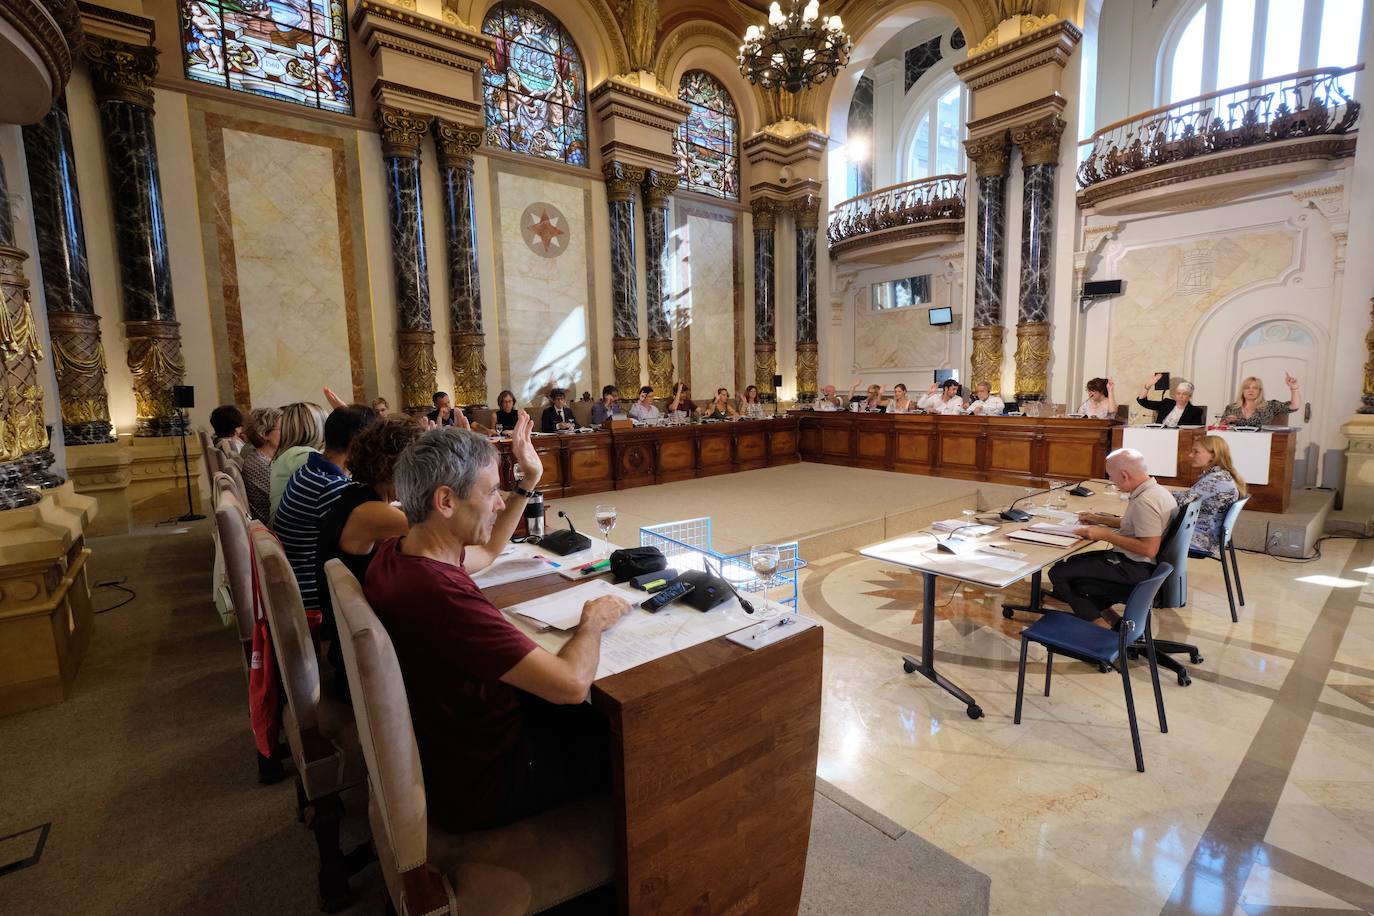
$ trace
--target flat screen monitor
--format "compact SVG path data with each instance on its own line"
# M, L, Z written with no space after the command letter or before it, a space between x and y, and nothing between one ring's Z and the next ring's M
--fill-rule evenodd
M952 307L940 307L928 309L929 324L933 326L947 325L952 323Z
M958 370L954 369L938 369L933 372L935 384L939 385L949 379L953 379L958 382Z

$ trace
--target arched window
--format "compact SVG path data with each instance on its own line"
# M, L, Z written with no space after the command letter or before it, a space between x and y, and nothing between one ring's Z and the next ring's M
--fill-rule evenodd
M1309 3L1304 0L1202 0L1180 19L1163 48L1160 60L1158 98L1164 104L1207 93L1319 67L1348 67L1357 63L1363 11L1361 0L1327 0L1321 3ZM1353 91L1353 78L1342 83L1348 92Z
M683 189L737 201L739 194L739 122L735 106L725 87L715 78L704 71L694 70L684 74L680 83L679 100L689 104L688 118L679 128L675 143Z
M937 175L962 173L966 167L962 142L964 131L964 90L959 80L952 73L924 97L928 100L923 105L908 153L905 180L916 180Z
M500 1L489 10L481 31L496 40L496 47L483 70L486 143L491 146L578 165L587 165L587 133L585 79L581 55L563 26L550 13L530 3Z
M846 155L848 162L846 171L847 187L846 197L853 197L873 191L873 153L872 144L874 133L874 84L871 78L865 75L859 78L848 111L846 135Z
M242 0L180 0L180 10L186 75L189 79L345 114L352 114L353 106L347 46L347 17L343 0L280 0L249 2Z

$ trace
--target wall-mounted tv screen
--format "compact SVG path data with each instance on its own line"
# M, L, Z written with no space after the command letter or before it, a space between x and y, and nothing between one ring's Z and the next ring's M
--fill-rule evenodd
M952 315L952 307L941 307L928 309L929 324L933 326L946 325L951 324L953 320Z

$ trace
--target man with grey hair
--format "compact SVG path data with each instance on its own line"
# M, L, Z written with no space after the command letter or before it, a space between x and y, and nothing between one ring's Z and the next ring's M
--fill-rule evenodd
M1080 513L1079 520L1087 524L1077 529L1078 536L1110 544L1111 549L1077 554L1058 563L1049 572L1055 597L1069 605L1076 616L1090 621L1101 618L1114 627L1121 617L1109 607L1126 599L1134 585L1150 576L1155 569L1157 552L1178 508L1173 496L1148 473L1143 455L1135 449L1122 448L1110 453L1105 461L1108 478L1123 492L1129 494L1127 510L1122 517L1088 512Z
M607 595L584 604L576 633L556 655L542 649L511 624L477 587L464 567L469 555L486 549L506 502L501 493L496 450L483 435L453 427L432 429L404 450L394 470L395 486L410 527L408 535L382 543L368 569L364 591L391 639L406 685L431 813L445 829L460 831L498 826L609 786L608 738L604 718L584 702L598 667L602 634L630 610L627 602ZM508 499L520 509L543 470L530 439L531 420L523 412L512 439L512 453L525 475Z

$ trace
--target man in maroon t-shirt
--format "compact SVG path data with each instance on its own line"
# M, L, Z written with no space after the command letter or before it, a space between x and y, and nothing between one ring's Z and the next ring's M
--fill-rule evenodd
M608 596L585 603L577 632L557 655L543 650L512 625L479 590L463 567L465 549L485 546L502 508L496 450L483 435L451 427L430 431L402 452L395 469L395 487L411 527L407 536L383 542L367 571L365 592L393 642L406 686L432 814L440 825L457 831L504 824L609 785L608 735L603 717L584 702L598 667L601 634L630 610L626 601ZM536 487L543 467L530 441L530 419L523 413L513 435L512 454L523 471L523 486ZM518 485L509 498L521 506L531 492Z

